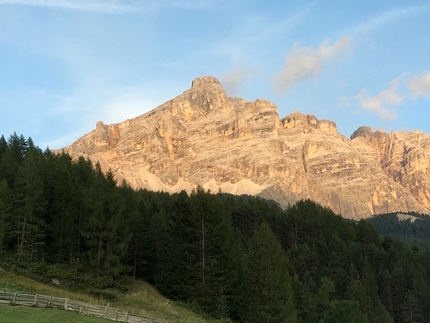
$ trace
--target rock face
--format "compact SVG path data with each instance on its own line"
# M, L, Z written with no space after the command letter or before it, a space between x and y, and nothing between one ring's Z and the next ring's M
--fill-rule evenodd
M102 170L111 170L119 181L125 180L133 187L159 191L176 192L184 189L188 191L199 185L214 192L221 190L228 193L257 195L276 200L283 206L301 199L309 198L348 218L365 218L377 213L414 211L428 214L430 206L430 137L422 132L394 132L389 134L364 127L357 129L349 139L338 133L333 122L319 119L312 115L305 115L297 111L279 120L277 106L260 98L253 102L227 97L217 78L206 76L193 80L191 89L145 114L118 124L106 125L100 121L94 130L63 150L74 157L83 156L101 164Z

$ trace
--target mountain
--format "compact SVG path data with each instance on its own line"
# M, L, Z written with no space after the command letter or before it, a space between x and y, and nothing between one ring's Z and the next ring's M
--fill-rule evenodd
M149 112L137 117L120 123L107 125L101 121L97 123L96 129L61 150L75 157L82 156L100 164L103 171L111 170L118 181L126 180L133 188L144 188L156 191L177 192L184 189L189 191L198 185L215 192L219 190L230 193L255 195L274 200L285 206L301 199L311 199L348 218L358 219L381 213L400 212L428 213L430 205L430 136L420 131L387 133L364 127L357 129L349 139L337 132L336 123L326 120L319 120L313 115L306 115L296 111L280 120L276 106L272 103L261 99L251 102L238 98L229 98L217 79L209 75L194 80L190 89Z

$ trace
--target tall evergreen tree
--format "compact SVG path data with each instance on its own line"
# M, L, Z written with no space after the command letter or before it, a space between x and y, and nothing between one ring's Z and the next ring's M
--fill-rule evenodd
M406 323L423 323L425 322L420 306L419 307L418 301L415 295L409 290L408 290L405 296L405 299L403 304L402 305L402 312L403 322Z
M49 250L51 261L58 263L67 263L71 261L75 261L78 257L79 240L79 230L78 225L80 212L79 208L81 196L77 177L72 166L72 161L69 155L63 154L55 155L48 151L44 152L46 160L45 191L47 205L45 214L48 227L47 232L47 246Z
M192 289L196 282L196 277L194 267L197 260L196 252L197 236L197 226L192 216L189 196L184 190L179 193L174 195L173 209L169 220L170 231L168 243L168 253L166 263L166 271L162 277L158 277L157 282L157 286L168 296L178 300L187 301L192 298Z
M84 222L82 226L81 233L85 240L86 244L89 263L99 278L100 286L107 286L113 282L113 278L124 272L125 266L126 253L128 249L128 244L131 238L131 234L126 229L128 224L125 220L123 212L124 206L119 194L114 180L112 174L108 173L105 178L98 164L95 170L96 174L92 184L87 192L86 209L87 215L83 220Z
M14 194L14 219L12 223L14 227L11 232L12 236L15 240L17 259L19 261L32 262L42 257L44 244L45 232L45 226L44 213L46 202L44 198L44 187L43 180L41 176L42 164L42 156L40 150L32 149L26 153L21 165L19 166L15 181Z
M275 236L267 224L263 223L262 225L257 227L254 234L251 239L248 254L248 262L245 283L245 292L241 318L243 322L261 322L265 323L286 322L296 322L297 320L294 305L294 296L291 284L291 280L287 269L288 267L287 258Z
M227 276L228 272L227 268L231 259L231 255L233 234L231 221L220 202L215 195L205 192L203 188L199 187L190 195L190 203L191 213L197 234L196 251L197 258L195 263L193 272L195 273L196 283L193 289L194 298L204 311L209 313L216 318L220 318L227 315L228 311L228 306L227 291L229 282Z
M5 179L0 182L0 256L6 252L5 244L7 244L7 240L10 230L11 222L12 200L11 192Z
M360 311L359 307L359 303L356 301L340 300L342 301L334 301L330 310L327 314L324 322L327 323L367 323L367 317Z

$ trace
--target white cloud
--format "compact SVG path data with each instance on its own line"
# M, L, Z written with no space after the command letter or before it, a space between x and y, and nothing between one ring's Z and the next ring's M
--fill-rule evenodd
M237 95L240 87L244 82L253 77L255 77L258 72L256 68L248 67L243 65L239 65L234 68L223 75L221 79L221 83L227 94L227 95L232 96Z
M0 4L24 5L28 6L54 8L75 10L95 12L112 14L113 13L121 13L134 11L138 11L137 8L131 5L122 4L114 1L92 0L0 0Z
M62 124L61 129L57 127L51 134L49 138L56 138L42 142L42 146L48 146L53 149L57 149L69 145L83 135L95 129L95 126L98 121L102 121L106 124L115 124L141 115L153 109L167 101L167 100L174 96L160 84L155 83L149 86L144 84L137 84L134 86L129 86L107 85L89 88L83 87L68 95L57 99L52 105L49 111L45 113L45 120L47 115L50 119Z
M330 41L329 39L324 40L320 45L316 52L317 56L318 57L319 57L323 60L328 60L332 59L335 54L342 49L347 47L349 46L351 42L351 38L350 37L346 37L336 42L331 46L329 45Z
M413 97L416 98L420 96L424 96L425 97L430 98L430 71L424 71L424 72L418 75L412 76L408 82L408 87Z
M143 5L152 7L152 9L158 10L168 8L168 9L177 8L187 10L209 10L215 8L219 8L220 6L224 7L230 4L230 2L226 0L207 0L203 1L199 0L162 0L152 1L154 0L145 1L139 0L145 4Z
M296 83L305 81L309 79L316 78L321 72L323 68L323 62L330 60L341 50L350 46L351 42L351 38L347 37L337 41L331 46L329 38L323 41L316 50L314 50L308 47L293 47L288 54L286 60L285 64L281 72L276 75L273 85L278 92L286 92Z
M214 7L218 7L227 0L208 0L203 2L199 0L177 0L173 1L169 0L160 0L156 1L144 0L65 0L0 0L0 4L21 5L36 7L54 8L110 14L119 14L129 12L136 12L145 13L157 11L165 9L203 10L207 10Z
M344 108L348 108L350 105L351 98L344 96L338 98L338 107L344 109Z
M374 16L369 20L361 24L356 27L356 31L360 32L363 30L367 31L375 29L386 24L395 22L411 15L418 14L422 13L430 8L430 4L425 4L423 5L413 6L393 9L380 13Z
M394 79L396 80L391 81L388 89L381 92L375 96L368 96L366 90L363 90L356 96L353 98L359 101L359 107L364 110L372 112L376 112L380 118L389 121L395 119L395 112L390 107L398 105L404 101L404 97L397 94L398 79Z

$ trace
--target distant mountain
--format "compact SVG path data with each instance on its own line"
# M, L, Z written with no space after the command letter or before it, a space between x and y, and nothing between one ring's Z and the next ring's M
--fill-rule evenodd
M99 163L104 171L111 170L119 182L125 179L133 188L144 188L156 191L177 192L184 189L189 191L198 185L215 192L221 190L226 193L257 195L268 199L272 199L285 206L301 199L311 199L348 218L358 219L381 213L400 212L428 213L430 205L430 137L421 131L387 133L364 127L357 129L349 139L338 133L334 121L318 120L315 116L294 112L279 120L277 106L267 101L259 99L252 103L238 98L229 98L216 78L205 76L194 80L190 89L149 112L137 117L120 123L108 125L98 121L95 130L87 134L63 150L76 158L81 155Z

